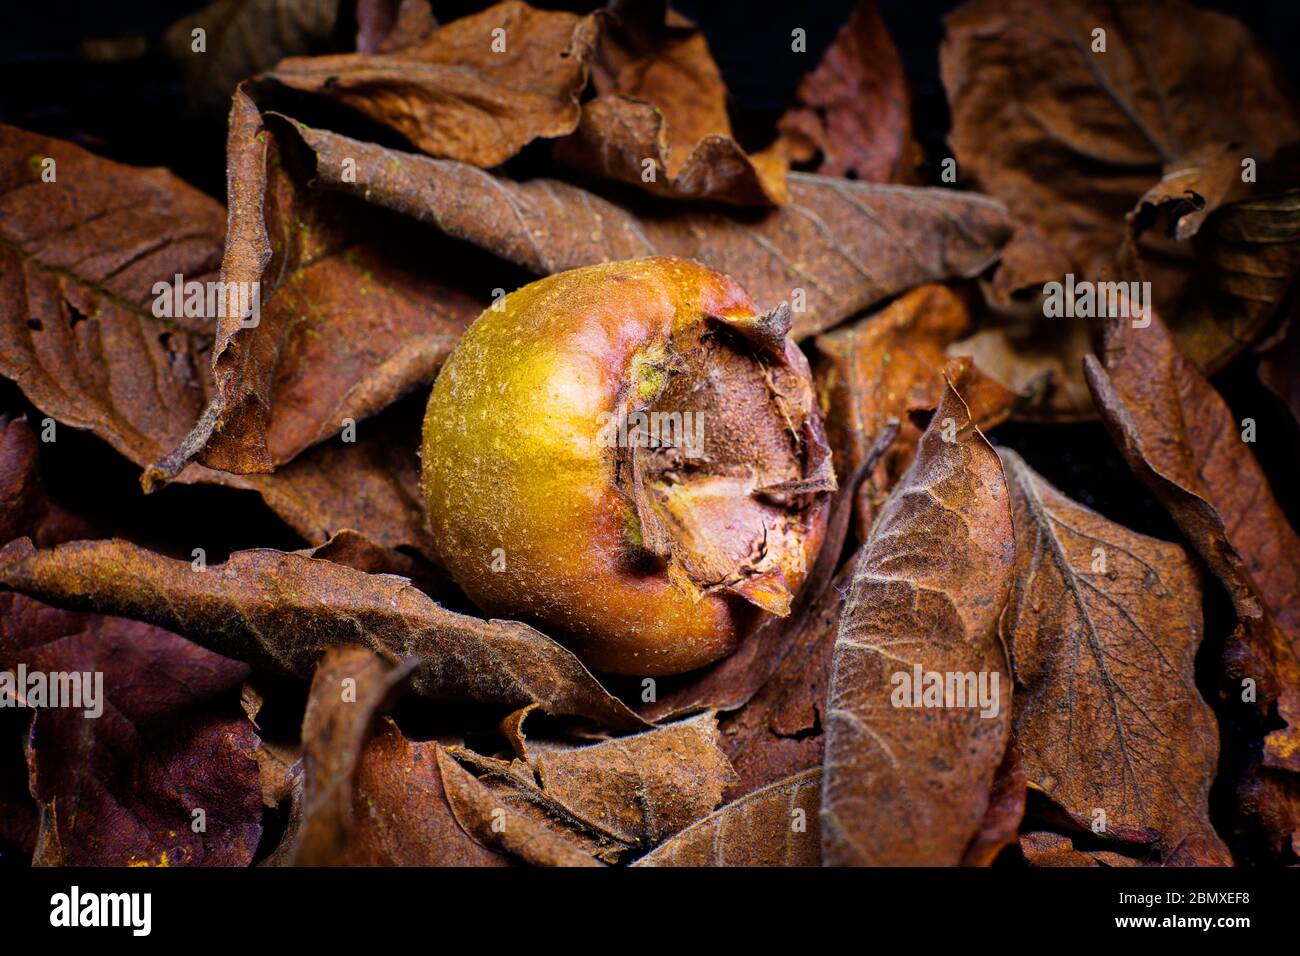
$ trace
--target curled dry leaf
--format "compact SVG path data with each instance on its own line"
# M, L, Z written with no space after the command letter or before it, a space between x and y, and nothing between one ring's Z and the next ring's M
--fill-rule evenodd
M502 164L536 138L552 138L573 132L579 121L579 97L587 84L590 61L598 30L596 18L564 12L537 10L518 0L509 0L443 26L419 42L388 53L363 53L285 59L265 75L291 88L327 96L397 131L422 152L487 168Z
M291 858L297 865L320 866L340 863L348 852L352 827L355 784L358 763L376 717L414 667L415 660L407 660L396 666L363 646L327 647L313 677L303 722L304 780L301 813Z
M221 207L165 171L132 168L101 159L73 145L5 126L0 131L0 337L0 374L15 381L34 405L61 425L90 431L142 468L160 459L183 440L212 396L210 361L212 334L206 319L154 316L155 284L172 285L176 274L201 284L217 280L225 218ZM418 444L419 416L406 425L390 420L381 427L360 429L355 445L317 445L274 476L234 476L192 464L175 476L181 483L204 482L257 491L291 527L315 544L341 528L361 528L377 543L390 547L408 545L430 554L419 501L418 464L408 450ZM42 181L44 157L55 161L56 181Z
M750 156L735 140L727 109L727 90L703 34L667 9L667 2L614 2L605 18L592 73L597 96L583 105L578 130L556 144L556 159L581 171L630 184L658 196L682 199L704 199L736 205L766 205L784 203L789 197L785 181L786 163L781 142Z
M816 161L816 173L879 183L918 183L922 151L912 136L910 100L898 52L873 0L858 0L851 15L815 69L802 78L792 105L778 123L794 162Z
M1170 241L1142 241L1156 303L1175 319L1174 334L1202 367L1217 368L1256 336L1277 300L1260 296L1261 275L1279 271L1277 237L1263 238L1265 220L1277 220L1277 210L1227 205L1223 212L1234 224L1218 226L1196 252L1178 245L1192 236L1217 206L1250 191L1261 194L1286 183L1246 187L1241 180L1243 159L1262 164L1282 147L1300 140L1300 123L1273 64L1238 20L1175 0L1144 0L1119 6L1081 0L1045 5L1026 0L975 0L948 17L941 55L943 78L953 112L952 144L961 174L1007 203L1013 213L1068 256L1069 271L1088 281L1107 277L1131 230L1140 235L1152 219L1163 218L1172 226ZM1076 374L1086 335L1062 335L1056 345L1069 385L1048 396L1047 414L1068 416L1088 413L1087 396ZM1006 366L1051 367L1056 364L1036 336L1023 336L1001 348ZM1009 258L1007 264L1026 271L996 280L1002 295L1043 281L1042 267L1054 257ZM1249 247L1233 244L1222 231L1254 235ZM989 369L997 344L984 343ZM1284 271L1294 273L1296 252Z
M491 789L458 764L441 745L434 744L437 762L447 800L458 824L482 846L504 852L537 866L589 867L602 865L592 853L592 846L584 846L575 836L547 820L545 812L527 800L515 800L506 806L506 798L515 794Z
M722 801L723 789L737 778L719 744L717 720L711 712L651 730L641 734L613 739L582 748L551 750L540 754L534 763L537 777L545 794L618 836L630 845L654 846L710 813Z
M1163 259L1140 248L1142 275L1153 280L1157 309L1164 303L1165 314L1178 317L1173 330L1180 347L1199 366L1211 373L1254 341L1273 318L1300 271L1300 189L1292 189L1231 203L1212 215L1191 243L1197 258L1190 263L1176 251Z
M533 768L520 759L510 760L485 756L465 747L452 747L446 752L476 776L476 784L492 796L494 805L491 822L481 820L475 825L501 828L504 824L503 814L509 813L528 819L542 830L551 833L562 843L605 864L618 863L633 847L635 843L625 840L613 829L558 800L539 786ZM471 820L482 810L465 807Z
M225 109L231 90L241 81L270 67L286 56L323 52L334 47L334 38L340 19L340 0L215 0L203 9L171 25L164 38L168 55L183 68L188 98L196 106L216 115ZM203 30L201 42L195 31Z
M883 507L859 558L836 643L827 705L827 728L822 805L823 858L830 865L956 865L980 829L990 802L990 790L1009 738L1011 682L996 625L1011 585L1014 545L1007 490L998 456L973 424L965 404L950 383L920 443L916 458ZM938 707L930 692L938 680Z
M267 123L242 85L232 101L228 153L230 200L229 227L220 278L226 292L216 316L216 338L212 363L216 393L193 429L171 453L146 471L143 484L173 478L196 456L209 467L233 473L268 472L348 425L372 414L419 385L427 383L483 303L419 268L399 251L410 237L391 236L392 224L367 217L367 211L311 191L281 146L275 122Z
M610 695L570 652L527 625L506 621L487 621L447 611L399 576L367 574L334 562L266 549L237 552L224 564L197 573L188 562L168 559L125 541L76 542L39 552L21 538L0 552L0 584L67 607L111 612L173 628L213 649L273 672L308 678L328 646L363 644L393 663L414 655L420 659L411 684L423 696L496 703L515 708L536 701L547 713L585 717L614 728L632 729L645 724Z
M821 769L813 768L742 797L688 828L636 862L633 866L656 867L802 867L819 865L821 854L818 808L821 790Z
M1086 361L1087 380L1105 422L1133 471L1151 487L1231 598L1240 624L1225 646L1224 691L1227 699L1240 699L1243 679L1258 687L1258 706L1266 710L1272 703L1283 726L1264 736L1263 767L1252 771L1242 786L1266 791L1242 803L1248 814L1256 812L1265 819L1256 820L1274 847L1284 847L1300 826L1300 803L1294 797L1300 750L1300 601L1300 541L1273 496L1264 473L1245 442L1229 408L1196 367L1180 350L1157 314L1152 313L1147 326L1122 317L1107 324L1103 364L1090 356Z
M981 274L994 261L1012 228L1001 204L974 193L861 183L805 174L790 174L790 204L754 217L702 209L638 213L566 183L542 179L519 183L497 178L472 166L403 153L295 124L300 137L315 152L319 182L423 221L535 273L545 274L605 261L663 255L695 259L738 280L760 306L791 301L794 337L802 338L835 325L862 309L920 283ZM344 159L355 160L355 177L344 176Z
M1213 713L1194 687L1195 656L1202 638L1199 575L1182 548L1129 531L1063 496L1011 450L1000 451L1010 491L1017 544L1015 584L1001 625L1012 656L1017 685L1015 731L1028 784L1051 799L1082 832L1103 825L1103 839L1154 847L1163 860L1180 848L1194 847L1195 863L1231 865L1231 858L1208 820L1208 796L1219 759L1218 732Z
M817 337L814 342L814 370L828 437L838 469L848 474L860 463L888 420L901 423L896 438L857 494L855 531L859 540L865 540L881 502L911 462L921 431L909 414L934 409L945 391L946 349L970 328L970 315L960 298L943 285L924 285L908 292L876 314ZM960 390L978 427L988 430L1005 419L1020 397L973 369Z

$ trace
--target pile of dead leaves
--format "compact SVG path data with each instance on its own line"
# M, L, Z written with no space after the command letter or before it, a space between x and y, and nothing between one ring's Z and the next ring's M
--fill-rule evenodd
M0 439L0 669L103 674L103 712L0 708L0 854L47 864L765 865L908 864L1162 865L1292 861L1300 843L1300 544L1251 449L1253 438L1205 377L1250 350L1268 350L1260 373L1296 411L1297 337L1286 328L1300 248L1300 178L1290 178L1300 119L1268 56L1241 23L1173 0L1127 3L973 0L946 18L941 57L953 163L924 166L897 50L870 0L824 48L766 142L742 142L705 35L661 3L618 2L590 16L538 10L514 0L439 26L423 0L355 4L355 52L316 52L337 25L338 2L222 2L173 26L166 44L188 75L194 103L229 102L226 207L164 170L123 167L72 144L15 128L0 128L0 372L8 381ZM827 545L790 618L766 620L734 655L696 674L645 682L594 675L554 636L517 622L482 619L435 566L417 490L419 403L459 335L499 291L572 266L658 254L695 258L737 278L764 309L788 300L817 379L840 484ZM1177 541L1139 535L1056 490L1015 451L984 436L1008 420L1097 420L1176 527ZM213 524L280 520L267 545L298 537L301 551L187 542L183 525L115 535L114 510L152 490L219 509ZM1044 317L1043 285L1076 279L1151 282L1152 307L1101 320ZM995 710L892 705L898 673L983 674L1001 689ZM97 487L96 467L60 450L81 432L139 470L141 489L84 514L58 489ZM258 284L261 320L229 306L217 318L170 286L185 281Z

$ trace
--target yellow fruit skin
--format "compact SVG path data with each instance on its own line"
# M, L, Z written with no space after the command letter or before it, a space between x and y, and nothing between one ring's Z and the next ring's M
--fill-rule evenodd
M619 394L648 356L658 355L676 329L715 316L746 317L758 314L753 303L734 280L687 260L654 258L594 266L550 276L521 288L487 311L471 326L439 374L431 395L423 431L422 482L431 528L441 561L460 586L486 613L532 621L574 649L591 667L611 672L649 676L673 674L697 668L725 656L753 626L759 611L734 595L711 591L696 600L671 583L664 568L632 561L638 518L631 502L616 488L613 450L599 445L600 416L613 410ZM810 568L822 534L809 534L806 566ZM789 581L796 590L803 576Z

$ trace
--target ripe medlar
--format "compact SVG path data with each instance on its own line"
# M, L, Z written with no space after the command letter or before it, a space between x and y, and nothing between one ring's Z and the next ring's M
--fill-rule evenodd
M437 377L424 421L422 483L438 555L452 577L484 612L533 622L573 648L591 667L623 674L668 675L697 668L730 653L763 612L786 615L820 548L835 480L806 360L790 338L788 305L761 314L737 282L691 260L649 258L576 269L532 282L485 311L464 335Z

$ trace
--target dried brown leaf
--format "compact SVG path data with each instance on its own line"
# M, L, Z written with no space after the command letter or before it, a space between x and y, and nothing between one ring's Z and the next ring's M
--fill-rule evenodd
M1009 738L1011 681L996 626L1010 588L1015 548L1006 486L999 458L972 422L965 403L950 384L921 440L917 457L885 503L859 560L837 639L828 700L822 807L823 855L827 864L901 864L956 865L980 828L990 802L990 790ZM952 675L968 675L983 683L993 712L975 700L940 700L940 706L894 706L907 687L898 682L900 673L922 688L917 669L952 685Z
M100 159L70 144L9 127L0 129L0 374L15 381L35 407L64 426L91 431L142 468L159 459L183 440L212 396L211 331L204 319L158 319L152 310L156 282L172 283L177 273L201 283L217 279L225 216L220 206L164 171L132 168ZM341 528L358 528L387 548L408 545L430 554L418 490L418 463L409 450L419 444L419 417L408 423L391 421L359 428L355 444L318 444L273 476L228 476L193 463L175 477L180 483L204 482L257 491L274 511L307 540L319 544ZM55 161L56 181L42 182L43 159Z
M439 745L435 745L437 762L447 799L459 825L482 846L504 852L537 866L598 866L602 863L592 855L590 846L585 846L559 826L542 822L534 804L522 801L508 805L500 790L495 792L464 769Z
M545 793L574 812L618 835L627 843L654 846L710 813L721 802L724 788L736 779L730 763L720 749L716 716L708 713L636 735L616 738L582 748L549 750L535 758L536 774Z
M740 777L727 793L733 797L748 793L809 768L820 767L824 753L824 703L829 682L834 646L844 605L856 564L857 555L849 560L815 602L795 632L794 639L758 692L723 723L724 749Z
M448 748L448 753L476 776L477 783L489 793L500 810L524 816L544 830L553 832L561 841L606 864L616 864L637 845L635 839L627 839L614 828L555 797L540 786L535 768L522 760L486 756L465 747L456 746ZM604 810L608 817L610 808L606 806Z
M440 27L417 43L386 53L363 53L288 58L265 75L294 89L326 96L396 130L424 153L489 168L505 162L535 138L552 138L573 132L579 121L579 96L587 85L589 66L598 30L595 17L535 9L518 0L508 0Z
M1300 601L1300 540L1280 509L1227 404L1177 346L1157 313L1136 323L1125 316L1107 324L1103 364L1089 356L1085 373L1101 414L1131 468L1155 493L1231 598L1240 625L1225 646L1224 691L1229 700L1240 700L1244 679L1255 681L1261 710L1273 705L1283 726L1265 736L1260 786L1279 795L1258 794L1242 806L1247 816L1261 817L1270 844L1284 848L1300 826L1299 806L1282 792L1296 785L1285 777L1300 770Z
M1169 172L1184 182L1183 165L1205 159L1204 149L1226 143L1243 143L1242 155L1264 159L1300 136L1300 129L1273 65L1238 20L1175 0L1147 0L1118 7L1081 0L1070 0L1048 7L1025 0L972 0L946 20L947 36L941 52L944 82L953 106L953 144L961 172L1006 201L1014 213L1066 250L1087 279L1100 273L1118 249L1128 212ZM1104 30L1105 52L1093 52L1094 29Z
M43 811L35 864L107 866L249 865L261 835L262 804L257 759L258 738L237 705L239 687L249 670L244 664L218 656L158 627L120 618L58 610L17 594L0 594L0 670L24 667L28 675L80 674L86 694L101 674L102 687L94 708L45 707L37 712L26 743L31 792Z
M379 714L414 668L414 659L395 665L363 646L326 647L313 677L302 729L304 756L304 787L300 820L291 857L294 864L309 866L335 865L343 860L348 851L353 823L353 803L357 768L370 731Z
M1010 491L1018 545L1015 583L1002 624L1021 692L1016 695L1015 731L1028 784L1058 805L1081 830L1103 828L1104 839L1155 846L1164 859L1185 843L1197 846L1199 864L1231 864L1231 858L1208 820L1208 797L1219 759L1218 733L1214 715L1195 687L1195 658L1202 636L1199 574L1181 547L1128 531L1059 493L1011 450L1000 451Z
M428 381L483 305L475 297L416 269L401 251L408 238L386 237L393 224L369 219L366 210L311 191L281 146L275 120L267 123L243 86L234 92L227 157L230 199L229 228L220 277L226 288L257 289L261 306L250 315L245 297L227 296L218 315L212 364L216 393L193 429L172 452L145 472L144 485L172 478L196 457L209 467L235 473L267 472Z
M1242 161L1248 157L1262 164L1282 147L1300 140L1300 124L1275 66L1245 27L1222 13L1198 9L1179 0L1145 0L1116 6L1090 0L1043 5L1030 0L973 0L946 19L947 35L941 52L943 79L954 112L951 140L961 174L1006 202L1014 214L1067 254L1080 279L1095 280L1109 271L1135 217L1136 231L1158 211L1171 221L1174 242L1166 250L1181 258L1175 276L1152 275L1156 300L1176 322L1173 330L1195 361L1213 370L1257 335L1272 306L1231 288L1260 267L1243 265L1241 248L1219 248L1202 255L1210 261L1195 266L1188 251L1171 247L1192 235L1218 205L1243 192ZM1053 397L1049 412L1079 414L1088 411L1080 388ZM1233 216L1247 219L1249 230L1266 214L1239 207ZM1187 284L1188 275L1222 271L1212 282ZM1077 386L1077 351L1062 355ZM1269 256L1269 250L1248 250L1248 256ZM1214 308L1206 308L1207 294L1217 299ZM1172 304L1181 295L1186 308Z
M970 326L970 316L962 300L944 286L927 285L911 290L878 313L815 338L814 371L828 436L838 470L848 474L859 464L887 421L898 420L901 428L887 452L859 489L855 517L857 540L865 540L879 506L911 462L921 431L909 414L934 409L945 391L944 368L948 361L946 351ZM988 430L1006 418L1020 397L975 370L960 389L978 427Z
M20 720L25 764L0 766L0 841L38 850L35 863L101 865L154 864L248 865L262 833L257 734L234 704L247 666L205 651L167 630L120 618L58 610L21 595L0 593L0 670L13 677L20 697L27 700L28 686L19 676L43 674L47 687L64 685L59 673L81 683L84 707L52 706L48 699L32 714L4 710ZM0 525L6 536L28 534L50 546L94 530L47 498L38 467L36 439L24 419L0 416ZM0 726L7 742L18 742L6 732L19 721L6 719ZM10 769L22 771L21 782L8 779ZM40 807L40 833L36 832L36 807Z
M822 774L820 768L814 768L744 796L688 828L636 862L633 866L656 867L803 867L819 865L821 854L818 808Z
M739 280L759 305L792 300L795 337L811 335L915 284L978 274L993 262L1011 229L1002 205L978 194L861 183L804 174L790 175L790 204L761 214L731 214L716 210L633 211L571 185L551 180L509 182L467 165L398 152L298 125L299 136L315 152L319 182L433 224L449 235L474 244L535 273L545 274L599 262L656 255L694 258ZM343 177L343 160L355 159L355 183Z
M486 621L444 610L405 579L390 575L370 575L327 560L266 549L235 552L226 563L197 573L188 562L167 559L124 541L76 542L37 552L22 538L0 551L0 584L63 606L111 612L171 627L210 647L270 671L309 678L328 646L354 644L367 646L392 663L414 655L420 659L412 683L416 691L429 697L477 700L516 707L537 701L549 714L584 716L612 727L630 729L645 725L610 695L570 652L526 625L507 621Z
M474 841L457 823L447 798L437 760L438 742L409 741L391 721L385 720L379 732L367 743L358 765L353 806L354 821L350 845L344 862L348 865L381 866L505 866L509 860Z
M36 407L70 427L93 430L129 458L181 436L202 408L202 371L208 346L196 320L161 321L152 314L153 284L179 273L200 281L215 279L225 227L223 208L165 171L134 169L102 160L66 143L7 127L0 138L0 334L0 372L17 383ZM55 181L43 182L42 168L53 168Z
M898 52L873 0L858 0L850 17L815 69L802 78L793 103L778 124L797 162L817 159L816 173L881 183L918 183L922 152L911 131L910 99Z
M727 108L727 90L703 34L667 10L667 3L615 3L606 18L593 67L593 83L598 95L582 107L581 120L574 134L556 143L556 159L578 170L633 185L658 196L682 199L705 199L742 206L780 204L789 198L785 180L786 166L782 143L750 156L735 140ZM646 162L653 161L653 178L646 179Z

